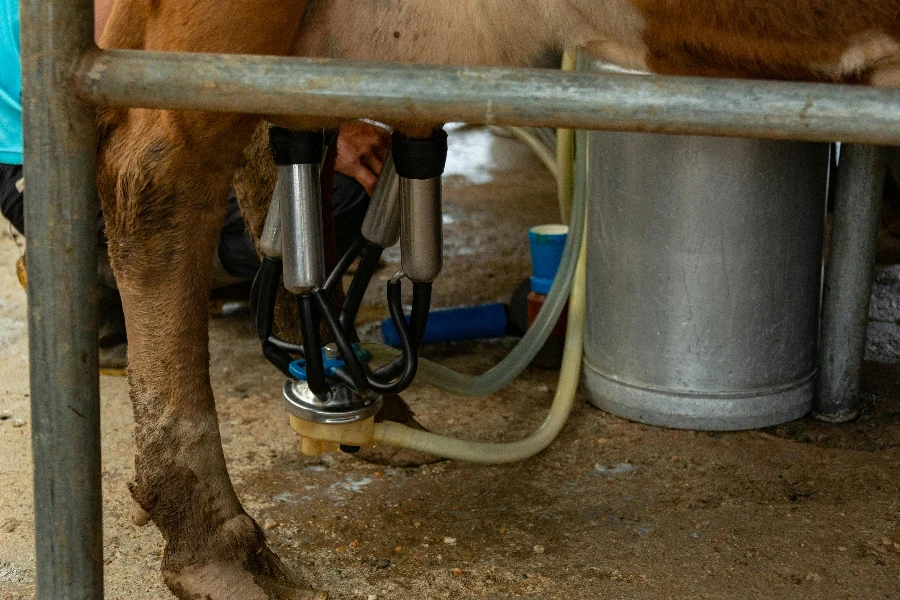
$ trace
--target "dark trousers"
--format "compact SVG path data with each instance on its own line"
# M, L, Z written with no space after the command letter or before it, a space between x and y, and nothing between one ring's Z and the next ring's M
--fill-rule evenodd
M17 184L22 178L22 165L16 165L0 164L0 212L19 232L24 234L23 197L23 193L17 190Z

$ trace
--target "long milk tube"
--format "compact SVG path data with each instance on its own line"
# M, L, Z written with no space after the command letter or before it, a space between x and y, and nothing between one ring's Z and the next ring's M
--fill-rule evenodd
M559 318L568 298L580 252L584 233L587 198L587 132L578 131L577 136L575 170L575 191L572 207L569 232L558 272L547 297L535 321L512 351L496 365L481 375L473 376L462 374L439 364L420 358L416 381L431 385L457 396L478 397L492 394L506 386L522 372L531 362L545 342ZM396 350L381 344L363 344L376 360L391 360L399 354Z
M529 458L544 450L558 435L567 421L574 403L579 382L583 348L585 317L585 244L581 244L577 266L571 293L569 314L560 377L555 396L548 415L540 427L530 436L519 441L507 443L486 443L451 438L415 429L389 421L374 424L374 437L375 444L401 447L451 459L490 464L511 463Z

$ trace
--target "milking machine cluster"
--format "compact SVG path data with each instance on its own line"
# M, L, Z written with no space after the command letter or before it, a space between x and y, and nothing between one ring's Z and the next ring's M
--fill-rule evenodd
M316 453L335 448L339 442L324 443L320 439L340 440L342 450L354 451L360 441L371 439L371 431L384 394L397 394L409 386L416 375L419 345L423 336L431 301L431 284L442 268L441 178L447 156L447 134L438 128L426 139L413 139L395 132L358 239L327 275L324 254L320 175L326 145L324 132L296 131L270 127L270 145L279 175L259 245L264 257L251 291L251 309L265 357L288 378L283 387L284 403L295 429L302 435L304 452ZM387 300L391 317L401 340L402 353L379 368L370 368L371 355L355 343L355 318L384 250L400 239L403 268L387 282ZM281 283L296 299L303 345L292 344L275 336L273 328L275 304ZM360 260L340 312L332 304L332 293L356 258ZM408 324L402 309L401 283L406 278L413 284L412 316ZM331 343L322 344L322 321L330 330ZM315 434L324 427L329 429L328 437ZM343 430L347 435L335 435L334 429Z

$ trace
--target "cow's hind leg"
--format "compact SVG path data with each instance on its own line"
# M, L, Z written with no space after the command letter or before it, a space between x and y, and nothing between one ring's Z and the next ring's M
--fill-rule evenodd
M135 420L136 461L132 495L163 533L166 543L162 567L167 586L181 599L252 600L316 597L302 588L266 544L263 532L244 511L228 478L209 377L208 326L208 300L212 259L225 209L227 192L242 149L257 121L247 117L137 110L110 110L101 116L101 141L98 180L106 214L110 252L122 297L128 332L129 377Z

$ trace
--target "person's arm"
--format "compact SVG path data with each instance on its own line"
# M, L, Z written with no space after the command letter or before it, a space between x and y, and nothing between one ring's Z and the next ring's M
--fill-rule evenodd
M113 0L95 0L94 5L94 18L95 42L99 44L102 35L107 21L109 17L112 8Z
M335 170L354 179L364 187L370 196L373 191L390 143L390 135L384 128L362 121L356 121L342 126L337 139L338 149Z

